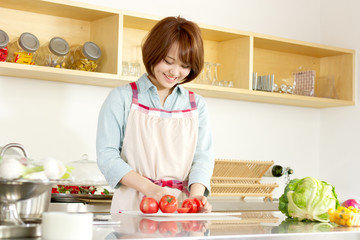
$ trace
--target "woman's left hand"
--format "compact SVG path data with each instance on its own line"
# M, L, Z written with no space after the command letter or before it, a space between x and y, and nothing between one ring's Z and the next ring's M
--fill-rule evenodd
M204 207L200 207L199 211L197 212L208 213L212 211L212 205L210 204L205 196L196 196L193 198L196 198L200 200L202 202L203 206Z

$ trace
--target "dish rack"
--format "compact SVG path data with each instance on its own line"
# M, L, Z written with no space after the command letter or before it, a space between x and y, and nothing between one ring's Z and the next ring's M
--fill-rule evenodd
M274 163L274 161L265 161L243 160L232 160L216 159L212 178L211 179L211 196L239 196L243 199L246 197L264 197L264 201L268 200L272 200L272 193L275 188L279 186L277 183L272 183L268 184L260 183L261 179L266 172Z

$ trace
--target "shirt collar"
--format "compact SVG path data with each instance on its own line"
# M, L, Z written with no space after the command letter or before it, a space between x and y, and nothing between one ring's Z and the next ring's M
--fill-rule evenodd
M156 88L152 83L149 78L147 74L145 73L139 78L137 82L138 84L138 90L141 94L141 92L145 92L149 90L151 88ZM186 91L184 87L180 84L174 87L176 88L173 90L179 93L184 95L185 96Z

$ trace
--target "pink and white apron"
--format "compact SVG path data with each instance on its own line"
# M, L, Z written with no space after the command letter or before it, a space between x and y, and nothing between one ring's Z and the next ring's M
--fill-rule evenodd
M150 179L157 184L161 186L168 186L168 193L177 197L180 201L185 196L180 189L187 185L187 180L196 148L198 133L198 113L194 93L189 91L189 100L191 104L191 109L184 110L168 111L160 109L147 107L138 102L138 91L136 83L134 81L131 85L133 94L132 103L128 118L122 149L120 156L139 174ZM122 184L120 188L115 190L111 207L111 213L117 213L123 210L138 210L143 194ZM184 188L183 192L187 192Z

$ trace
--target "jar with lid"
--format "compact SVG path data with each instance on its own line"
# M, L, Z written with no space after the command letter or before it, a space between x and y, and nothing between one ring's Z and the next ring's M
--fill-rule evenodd
M8 51L7 62L11 62L23 64L27 64L34 65L34 57L39 47L39 42L38 38L34 35L30 33L26 32L25 32L21 34L19 38L17 38L13 41L8 44Z
M8 46L9 38L6 32L0 29L0 62L5 62L8 55Z
M89 41L87 42L86 42L82 45L76 45L71 47L70 50L68 59L67 64L67 68L72 69L85 71L89 71L93 72L97 71L99 60L101 56L102 55L101 50L98 45L93 42Z
M38 50L34 60L36 65L45 66L47 66L59 68L65 68L66 63L66 58L70 48L68 43L67 42L67 41L62 38L58 37L54 37L47 43L41 46Z
M290 175L294 173L293 169L292 169L289 167L285 167L278 165L274 165L265 172L264 176L267 177L280 177L284 175L286 176Z

